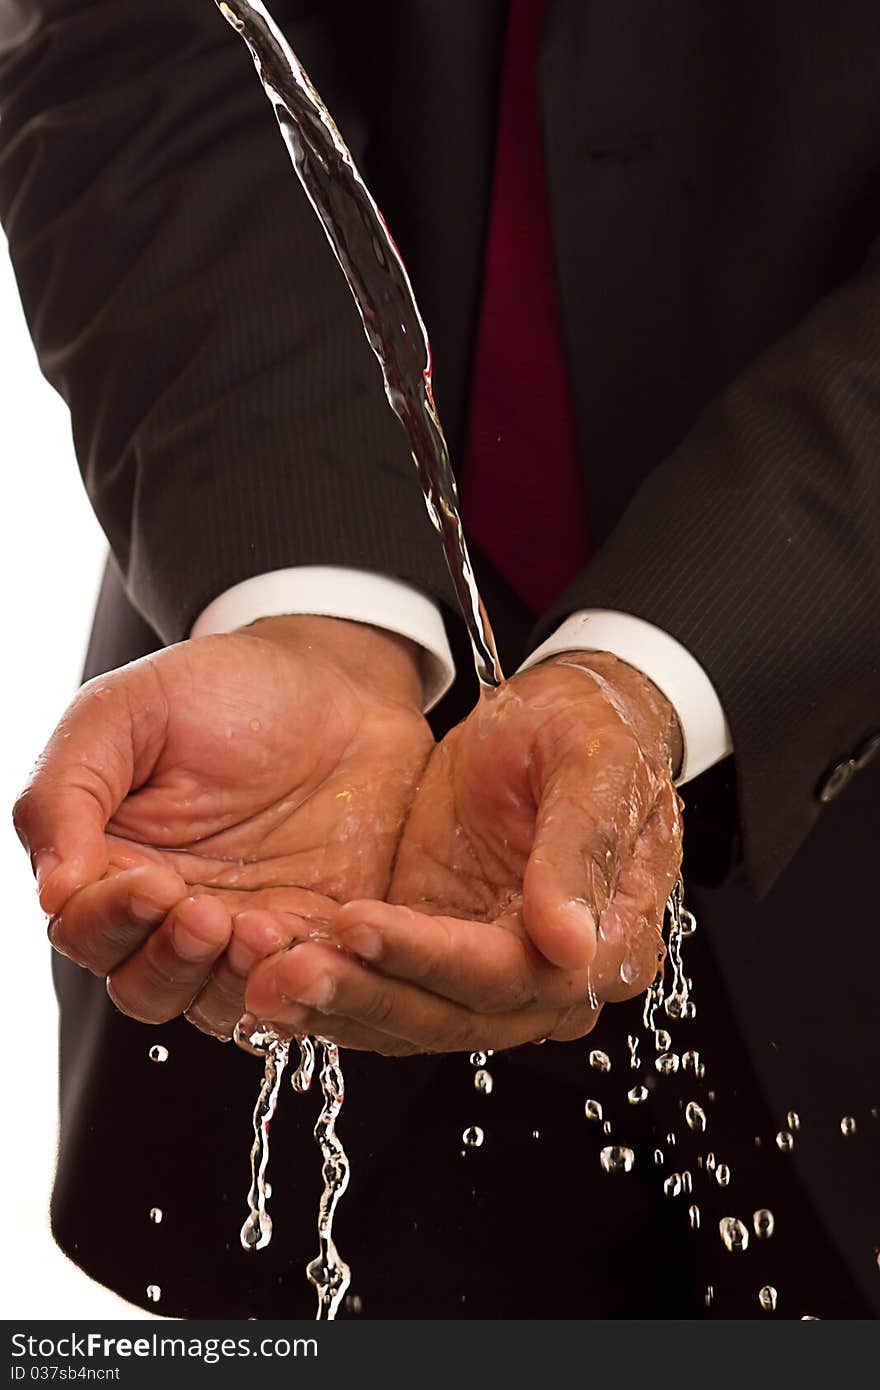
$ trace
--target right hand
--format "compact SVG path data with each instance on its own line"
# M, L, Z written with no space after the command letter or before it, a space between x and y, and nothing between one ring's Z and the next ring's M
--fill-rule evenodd
M328 618L299 616L263 620L239 632L183 642L87 683L64 714L14 809L15 827L31 858L54 947L101 977L118 1008L143 1022L164 1022L185 1010L196 1025L227 1038L243 1010L244 984L254 962L329 924L341 903L355 897L384 897L400 832L433 741L420 709L422 693L416 651L408 641L372 627Z

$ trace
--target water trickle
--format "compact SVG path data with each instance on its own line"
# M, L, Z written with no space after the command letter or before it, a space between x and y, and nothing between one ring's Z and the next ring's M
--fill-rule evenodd
M163 1063L167 1061L170 1055L168 1049L164 1045L156 1044L150 1047L148 1055L150 1060L156 1063Z
M699 1104L691 1100L687 1105L685 1111L686 1122L688 1126L692 1131L701 1132L705 1131L707 1123L705 1112Z
M773 1235L775 1227L775 1220L773 1212L768 1209L758 1209L753 1214L753 1227L756 1237L760 1239L764 1239L769 1238Z
M730 1167L726 1164L722 1163L717 1165L715 1172L715 1177L717 1184L721 1187L726 1187L730 1184L731 1174Z
M778 1303L778 1293L775 1287L771 1285L765 1285L759 1290L758 1299L761 1308L765 1311L775 1311Z
M788 1130L784 1130L777 1133L775 1142L780 1151L785 1152L789 1152L793 1148L794 1142L793 1136Z
M592 1050L589 1054L589 1065L594 1069L603 1072L609 1072L611 1068L611 1062L608 1056L604 1051L598 1050Z
M149 1219L152 1224L157 1225L162 1223L164 1214L161 1208L157 1207L152 1207L149 1212Z
M742 1221L737 1218L728 1216L721 1219L719 1223L719 1232L726 1249L731 1252L743 1252L748 1248L749 1240L748 1230Z
M464 1130L462 1137L462 1141L466 1148L476 1148L482 1146L484 1139L484 1133L481 1127L477 1126L470 1126Z
M241 1229L240 1240L244 1250L261 1250L270 1243L272 1236L272 1221L267 1209L266 1175L269 1158L269 1130L276 1108L282 1079L289 1057L290 1042L264 1030L254 1029L247 1034L247 1041L251 1049L265 1047L264 1073L253 1115L254 1137L250 1156L251 1170L251 1184L248 1195L249 1213ZM244 1031L240 1022L238 1033L243 1037Z
M146 1295L149 1301L153 1303L157 1303L161 1300L162 1292L161 1287L155 1284L151 1284L147 1286Z
M598 1100L592 1099L587 1099L584 1106L584 1111L586 1118L593 1121L601 1122L603 1115L603 1109L601 1104Z
M632 1149L624 1146L607 1146L600 1151L600 1162L603 1169L606 1173L627 1173L631 1171L634 1165L635 1157Z
M351 1276L350 1268L340 1256L333 1238L333 1221L338 1202L347 1189L350 1175L349 1161L336 1132L335 1125L344 1100L344 1083L337 1045L321 1037L322 1061L320 1076L323 1104L313 1133L321 1153L324 1187L319 1203L318 1229L319 1253L306 1269L307 1278L315 1287L318 1299L317 1320L333 1320L349 1287Z
M647 1099L649 1093L647 1089L643 1084L632 1088L628 1091L627 1096L628 1102L633 1105L641 1104Z
M854 1117L850 1116L843 1116L840 1121L840 1128L841 1132L844 1137L851 1137L855 1135L856 1131L856 1121Z
M299 1064L291 1075L291 1085L294 1091L299 1094L306 1094L310 1088L314 1073L316 1062L316 1052L313 1040L308 1037L303 1037L299 1040L300 1058Z
M491 1094L494 1086L494 1080L490 1072L486 1068L481 1068L475 1072L474 1079L474 1086L478 1093L486 1095Z

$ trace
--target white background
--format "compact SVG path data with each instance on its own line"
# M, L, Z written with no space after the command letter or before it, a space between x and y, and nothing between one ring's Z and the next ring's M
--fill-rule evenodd
M106 546L83 489L74 459L67 408L39 374L3 240L0 236L0 455L3 465L3 504L0 523L0 586L4 659L0 671L0 878L3 884L4 1022L1 1054L3 1127L0 1151L2 1315L6 1318L150 1317L89 1280L57 1250L49 1234L46 1214L56 1144L56 1008L51 982L44 916L38 906L28 862L13 830L9 811L31 765L77 686Z

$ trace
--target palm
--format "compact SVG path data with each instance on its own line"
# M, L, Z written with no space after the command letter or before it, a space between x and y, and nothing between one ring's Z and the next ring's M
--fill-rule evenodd
M487 922L500 921L528 938L559 965L577 964L565 919L575 922L586 913L601 925L592 981L605 998L621 997L652 978L657 960L657 924L680 858L678 810L671 782L646 760L633 733L595 686L587 685L580 673L554 665L531 671L489 697L435 749L401 842L389 899L426 911Z
M221 893L235 912L247 904L324 912L321 900L310 901L299 889L339 901L360 895L381 896L385 892L400 825L426 754L424 723L412 712L360 696L334 673L278 647L242 636L173 647L151 664L157 699L167 708L167 720L146 780L124 799L106 828L110 873L157 861L177 871L187 883Z

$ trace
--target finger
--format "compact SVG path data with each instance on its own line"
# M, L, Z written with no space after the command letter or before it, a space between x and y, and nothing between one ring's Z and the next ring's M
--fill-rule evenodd
M202 988L186 1009L186 1017L195 1027L215 1037L232 1038L236 1024L245 1012L245 991L248 975L258 962L289 946L293 940L308 937L309 925L304 918L293 914L255 909L249 909L235 915L232 924L232 934L228 947Z
M594 989L600 998L611 1001L634 997L652 982L663 957L662 924L667 899L679 873L681 860L681 829L680 804L674 788L670 782L663 789L637 841L632 858L623 866L615 894L601 921L599 947L592 975Z
M107 987L110 998L121 1011L145 1023L166 1022L184 1011L204 984L213 965L228 945L232 928L231 916L220 899L204 894L184 899L175 906L161 926L154 931L141 948L108 976Z
M249 977L246 994L246 1009L257 1017L293 1033L322 1032L321 1018L337 1015L405 1041L425 1051L457 1051L489 1046L496 1048L510 1047L548 1035L560 1017L561 1010L528 1009L484 1016L409 984L383 977L337 949L320 943L307 942L259 964Z
M29 855L37 878L41 905L49 914L55 914L74 891L101 878L107 867L108 859L104 828L137 779L146 777L161 747L164 725L162 695L147 663L140 663L85 685L64 715L48 743L13 811L16 830Z
M587 972L566 971L550 964L523 935L509 926L420 913L407 907L372 901L355 901L342 906L334 922L333 933L342 946L385 976L408 981L479 1013L502 1012L536 1005L548 1008L564 1007L588 996Z
M574 753L565 753L559 768L550 775L539 803L533 845L524 876L523 919L531 941L553 964L570 969L587 968L597 949L597 924L613 894L622 862L631 854L650 805L651 784L647 764L633 736L623 728L588 742Z
M143 865L110 876L80 889L67 901L49 926L49 936L53 946L74 961L100 975L105 975L137 950L187 891L184 879L173 870L157 865Z

